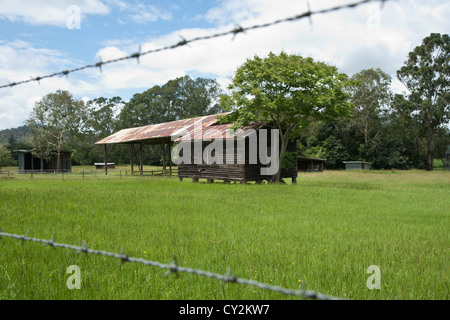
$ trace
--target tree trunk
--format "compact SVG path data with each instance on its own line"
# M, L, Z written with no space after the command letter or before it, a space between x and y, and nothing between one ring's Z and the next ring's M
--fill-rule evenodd
M433 171L434 149L433 133L431 128L429 128L428 131L428 140L427 147L428 165L428 171Z
M434 161L432 153L429 150L428 155L428 171L433 171L433 159Z
M163 158L163 173L165 173L166 169L166 145L164 144L162 144Z
M367 161L368 157L368 149L369 133L368 124L366 121L364 132L364 139L365 143L364 148L364 161Z
M61 147L61 143L59 139L58 143L57 156L57 166L56 170L58 174L60 171L60 163Z
M279 157L279 166L278 170L276 174L272 176L272 181L275 182L280 182L281 180L282 167L284 155L286 151L288 143L289 137L290 136L285 134L284 136L281 136L281 141ZM273 150L270 151L273 152Z

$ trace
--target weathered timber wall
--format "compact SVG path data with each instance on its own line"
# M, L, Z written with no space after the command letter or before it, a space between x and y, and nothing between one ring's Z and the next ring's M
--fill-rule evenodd
M191 155L190 159L191 164L180 164L178 167L178 176L182 178L203 179L246 182L244 181L254 181L267 180L272 177L261 175L261 168L267 165L260 164L259 157L256 157L257 163L250 163L250 151L255 151L258 156L259 148L250 149L248 138L245 144L245 152L242 149L242 144L234 141L234 154L226 154L226 144L223 140L223 157L220 164L215 163L211 164L212 158L219 160L213 152L209 157L204 158L204 149L213 142L202 142L202 152L195 154L193 149L195 145L191 144ZM281 178L297 178L297 164L295 160L289 169L282 169ZM288 151L293 152L296 150L296 143L293 142L288 145ZM245 160L241 157L245 154Z

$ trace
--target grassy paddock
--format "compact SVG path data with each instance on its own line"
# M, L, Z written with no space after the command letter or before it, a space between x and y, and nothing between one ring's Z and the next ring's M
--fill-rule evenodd
M32 181L27 175L0 176L0 226L4 232L23 234L29 231L29 236L50 239L55 233L57 242L79 245L84 241L90 248L119 252L122 248L127 255L169 263L176 257L180 265L224 274L228 268L236 276L293 289L305 288L326 294L353 299L449 299L449 210L450 172L396 171L366 171L362 172L328 171L321 173L299 174L298 185L195 184L187 180L179 182L177 178L153 177L119 177L115 169L108 178L99 174L81 180L79 175L67 175L62 179L49 175L35 175ZM224 285L219 281L193 275L164 276L165 270L132 263L121 264L117 259L82 254L66 249L55 249L3 237L0 241L0 299L293 299L282 294L230 283ZM76 264L81 270L82 285L80 290L68 290L66 268ZM365 284L370 275L366 271L370 265L378 265L381 271L381 289L369 290Z

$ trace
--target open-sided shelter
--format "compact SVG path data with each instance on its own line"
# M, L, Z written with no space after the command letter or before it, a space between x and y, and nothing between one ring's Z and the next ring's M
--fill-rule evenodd
M325 159L315 158L310 157L298 156L297 159L297 166L299 171L308 172L322 172L324 169Z
M33 155L33 149L28 150L14 150L18 155L18 169L19 173L34 172L38 173L51 172L71 172L72 167L71 164L71 157L72 151L64 150L60 150L60 165L58 171L57 160L57 151L53 150L49 158L44 158Z

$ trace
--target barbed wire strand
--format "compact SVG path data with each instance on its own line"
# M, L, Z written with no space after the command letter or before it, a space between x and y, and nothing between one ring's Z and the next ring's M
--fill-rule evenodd
M120 253L115 253L102 250L98 250L90 249L83 241L82 246L78 246L55 242L55 235L50 240L28 237L28 232L24 235L13 234L4 232L0 229L0 240L3 237L9 237L17 240L35 242L50 246L54 248L64 248L77 251L79 253L92 254L105 256L115 258L120 260L121 264L128 262L138 263L143 265L156 267L167 270L166 276L172 274L184 273L197 275L219 280L225 283L233 283L256 287L260 289L281 293L285 295L301 297L305 299L326 300L345 300L340 298L323 294L308 290L297 290L284 288L280 286L270 285L256 281L237 277L231 274L228 268L226 274L220 274L202 270L179 266L175 257L171 264L164 264L160 262L148 260L140 258L131 257L125 254L122 249Z
M229 35L233 35L233 40L237 34L244 33L247 31L270 27L281 23L298 21L307 18L311 21L311 16L329 13L340 10L357 7L372 2L381 2L381 8L383 8L385 2L390 1L391 0L363 0L361 1L352 3L314 11L311 11L308 4L308 11L297 15L261 24L257 24L249 27L244 27L237 25L234 29L224 32L203 36L196 37L188 40L181 37L180 41L174 44L142 52L139 46L139 51L127 56L122 57L105 61L101 60L94 64L90 64L75 68L61 71L41 76L33 77L27 80L12 82L8 84L0 85L0 89L5 88L9 88L27 83L34 82L40 83L41 80L58 76L68 76L69 74L91 68L97 68L102 72L102 66L131 59L135 59L139 62L140 57L159 52L170 50L203 40L209 40Z

